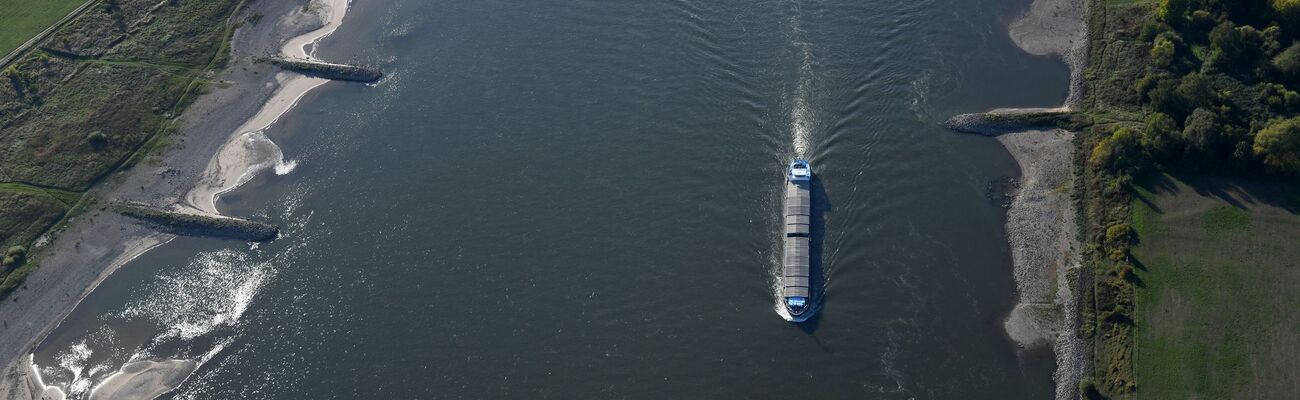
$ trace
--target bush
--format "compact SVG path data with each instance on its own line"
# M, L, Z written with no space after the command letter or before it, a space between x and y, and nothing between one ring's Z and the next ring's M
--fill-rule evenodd
M1181 99L1182 104L1189 108L1205 107L1211 105L1217 97L1215 92L1203 74L1197 72L1183 76L1178 86L1175 88L1175 92Z
M1206 34L1218 24L1214 15L1208 11L1204 10L1197 10L1192 12L1190 20L1189 29L1195 33L1195 37L1199 39L1204 39Z
M1171 66L1175 55L1175 47L1173 41L1164 35L1157 37L1150 51L1150 55L1153 65L1160 68L1167 68Z
M11 246L6 252L0 265L1 266L8 268L16 266L22 263L26 259L27 249L22 246Z
M1156 12L1157 19L1170 25L1176 27L1182 27L1188 8L1188 0L1161 0Z
M1140 141L1143 149L1154 158L1161 159L1176 156L1181 148L1178 136L1179 130L1176 121L1166 114L1155 112L1148 117Z
M1196 108L1185 121L1183 130L1182 139L1192 149L1204 152L1212 149L1214 144L1216 135L1215 128L1217 118L1217 114L1205 108Z
M1260 156L1265 164L1291 174L1300 174L1300 117L1270 121L1269 125L1256 134L1252 148L1255 155Z
M1190 109L1187 105L1182 97L1177 94L1176 90L1179 85L1179 81L1169 78L1153 78L1154 84L1147 83L1149 90L1146 94L1152 106L1155 110L1173 115L1180 116L1186 115ZM1139 87L1143 87L1142 82L1140 82Z
M1210 32L1211 49L1207 62L1219 70L1242 73L1251 73L1261 57L1269 52L1277 43L1275 39L1269 41L1268 35L1250 26L1237 27L1232 21L1223 21Z
M1276 12L1280 18L1287 22L1291 22L1292 23L1300 19L1300 0L1271 0L1270 4L1274 12Z
M1272 60L1272 65L1284 78L1289 80L1293 83L1300 79L1300 43L1295 43L1290 46L1275 56Z
M1101 140L1095 145L1089 158L1089 162L1095 167L1106 169L1112 171L1120 171L1136 165L1138 151L1140 147L1140 140L1137 134L1127 128L1119 128L1109 136Z
M1079 386L1079 393L1080 399L1089 400L1100 398L1101 395L1091 377L1084 377L1080 379Z
M1283 85L1271 83L1258 85L1259 92L1257 101L1268 106L1269 110L1280 113L1287 113L1300 107L1300 93L1288 89Z
M87 135L86 138L87 142L93 147L97 149L101 148L108 143L108 137L101 131L94 131Z
M1105 244L1109 247L1125 247L1130 244L1133 237L1133 229L1126 223L1118 223L1108 227L1106 231Z

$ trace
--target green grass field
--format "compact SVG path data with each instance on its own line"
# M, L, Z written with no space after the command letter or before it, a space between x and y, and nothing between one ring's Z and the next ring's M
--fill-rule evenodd
M1300 185L1275 181L1238 182L1216 179L1162 175L1141 181L1132 208L1132 221L1140 242L1132 252L1138 268L1136 368L1139 398L1157 399L1220 398L1300 398L1300 291L1300 206Z
M37 34L62 18L85 2L85 0L0 0L0 10L5 10L0 16L0 56L6 55L11 51Z

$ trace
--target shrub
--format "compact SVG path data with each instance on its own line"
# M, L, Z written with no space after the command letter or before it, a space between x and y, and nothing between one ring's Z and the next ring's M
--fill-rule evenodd
M1300 43L1295 43L1290 46L1275 56L1272 60L1272 66L1285 78L1294 82L1300 79Z
M1096 399L1102 397L1091 377L1082 377L1079 382L1079 393L1080 399L1087 400Z
M1232 21L1223 21L1210 32L1211 49L1207 62L1219 70L1243 73L1252 72L1260 57L1268 53L1271 48L1276 45L1276 40L1269 40L1264 33L1250 26L1237 27Z
M1215 92L1203 74L1197 72L1183 76L1178 86L1175 88L1175 92L1181 99L1182 104L1190 108L1194 108L1207 106L1213 103L1217 96Z
M1164 22L1172 26L1177 27L1183 26L1188 7L1188 0L1161 0L1156 12L1157 19Z
M25 260L27 252L26 248L22 246L12 246L6 251L0 266L7 267L11 267L19 265Z
M101 148L108 143L108 137L101 131L94 131L87 135L86 138L87 142L93 147L97 149Z
M1172 64L1175 53L1175 47L1173 42L1167 37L1163 35L1157 37L1150 51L1150 55L1153 65L1160 68L1167 68Z
M1264 164L1292 174L1300 174L1300 117L1284 119L1270 121L1269 125L1256 134L1252 148L1255 155L1262 157Z
M1157 112L1148 116L1140 141L1143 149L1154 158L1161 159L1176 155L1180 149L1180 145L1178 136L1179 130L1176 121L1166 114Z
M1214 15L1208 11L1204 10L1197 10L1192 12L1189 29L1195 32L1198 39L1204 39L1206 34L1218 24Z
M1259 85L1259 90L1258 101L1262 104L1266 104L1272 112L1287 113L1296 108L1300 108L1300 93L1288 89L1283 85L1271 83L1268 83Z
M1297 18L1300 17L1300 0L1271 0L1270 4L1273 10L1277 13L1279 17L1288 22L1292 22L1297 21Z
M1187 143L1190 148L1200 151L1206 151L1212 149L1216 137L1215 129L1217 114L1206 108L1198 108L1185 120L1182 140Z
M1179 81L1168 78L1155 78L1155 83L1150 88L1147 95L1153 108L1157 111L1180 116L1188 114L1189 108L1182 97L1177 94L1176 90L1179 85Z
M1095 145L1088 161L1095 167L1102 168L1113 171L1123 170L1135 164L1137 152L1140 148L1140 140L1137 134L1127 128L1119 128L1109 136L1101 140Z
M1106 231L1105 244L1109 247L1124 247L1131 243L1133 232L1132 228L1126 223L1118 223L1108 227Z

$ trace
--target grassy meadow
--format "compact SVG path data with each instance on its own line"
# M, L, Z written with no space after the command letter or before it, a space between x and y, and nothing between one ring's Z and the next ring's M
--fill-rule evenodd
M0 16L0 55L7 54L81 5L86 0L0 0L0 10L6 10Z
M237 22L231 20L242 0L117 0L96 4L45 39L39 46L0 70L0 254L0 298L16 287L35 265L25 253L34 249L37 239L89 201L82 195L113 172L130 166L163 143L175 117L206 87L205 72L220 67L226 58L228 39ZM84 0L0 0L0 6L7 13L0 17L0 44L16 46L76 8ZM22 25L10 22L34 20L47 15L46 22L19 35ZM23 36L9 45L8 37Z
M1138 240L1131 253L1136 267L1136 317L1135 370L1140 386L1136 397L1154 399L1227 398L1300 398L1300 305L1300 221L1300 185L1277 180L1243 181L1160 174L1138 180L1131 209L1133 226Z

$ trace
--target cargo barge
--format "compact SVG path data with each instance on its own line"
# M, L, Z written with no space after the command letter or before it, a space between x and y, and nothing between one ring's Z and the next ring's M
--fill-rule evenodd
M811 207L812 170L807 160L796 159L789 165L786 175L784 206L784 250L781 281L783 304L791 317L799 317L811 308L810 260Z

